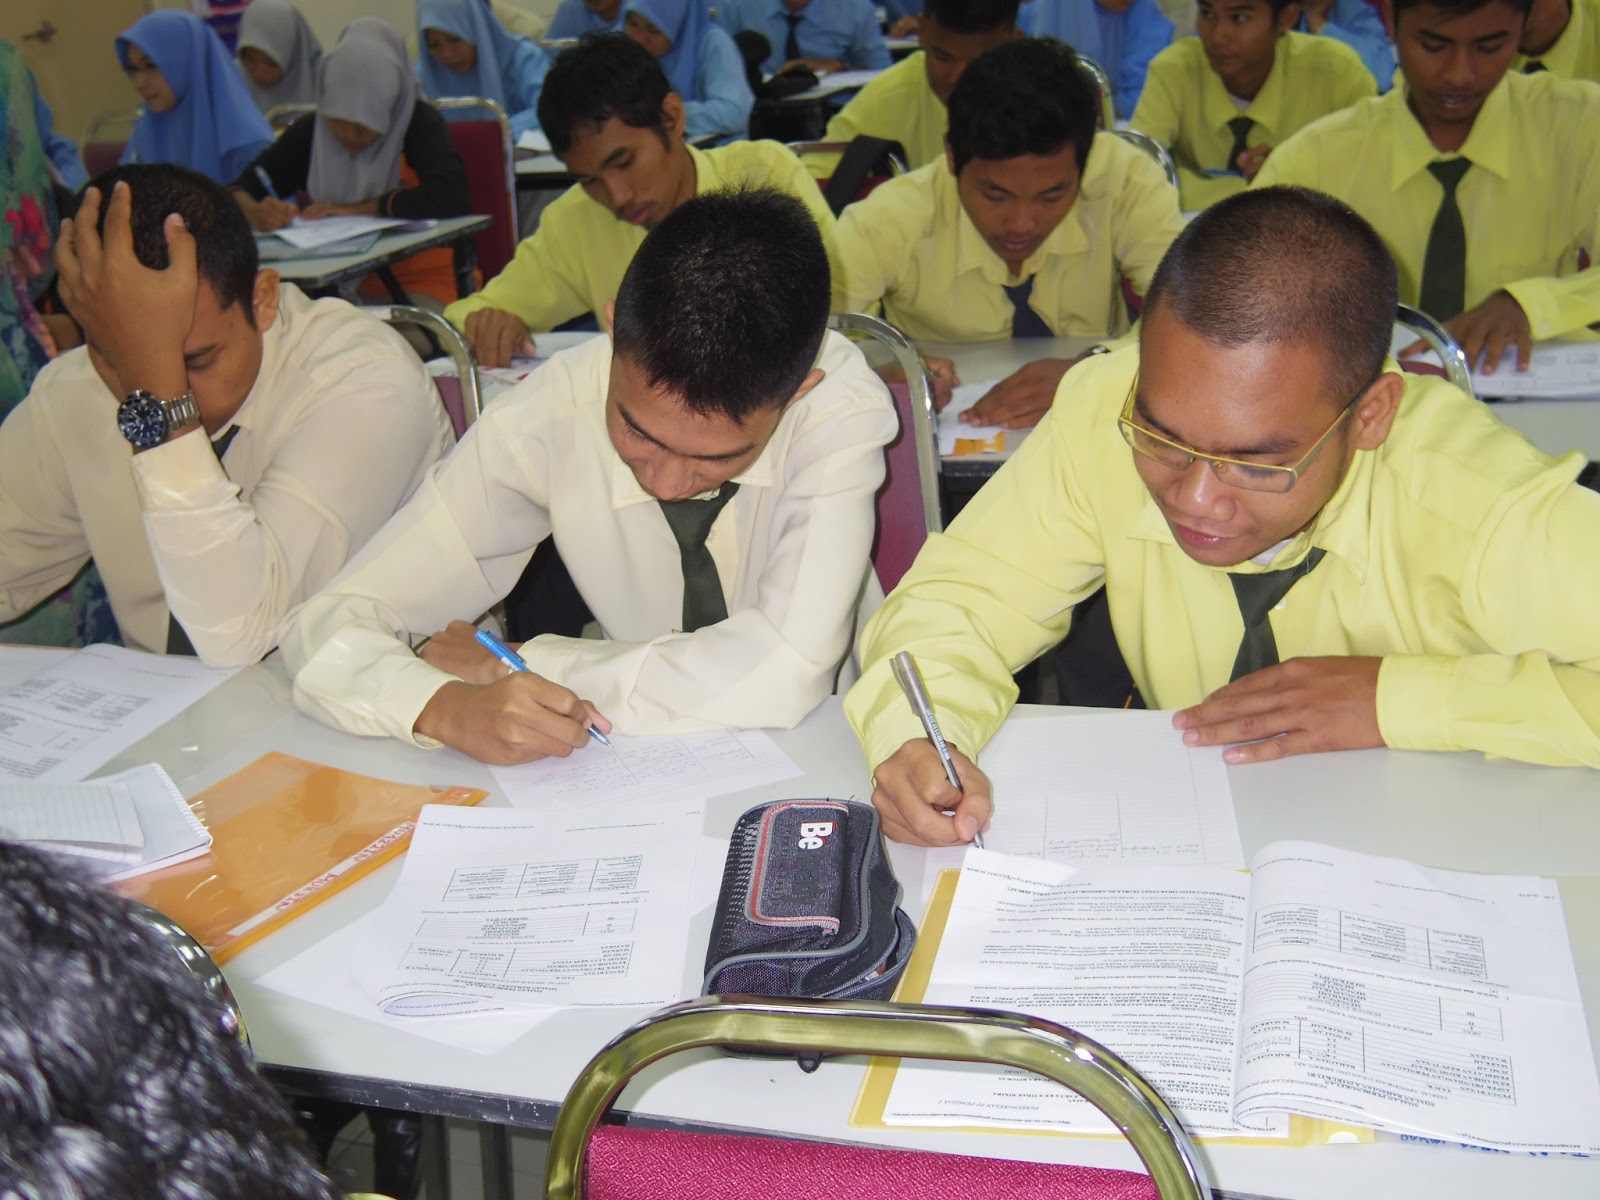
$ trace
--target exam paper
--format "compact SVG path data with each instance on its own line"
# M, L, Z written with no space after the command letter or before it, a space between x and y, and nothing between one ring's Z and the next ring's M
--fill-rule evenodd
M565 759L552 757L516 766L491 768L496 781L514 808L565 808L647 800L696 800L800 776L800 767L761 730L720 730L702 733L659 736L610 735L611 748L594 741Z
M995 386L996 379L961 385L953 389L950 402L937 416L938 449L941 456L988 452L999 453L1005 451L1005 436L1008 431L997 425L969 425L959 421L959 416L971 408Z
M108 645L94 645L63 658L57 663L0 693L0 778L54 782L79 781L132 744L151 733L235 673L234 669L211 668L190 657L155 655Z
M1243 1130L1231 1119L1233 1059L1249 880L1245 873L1212 867L1157 867L1123 863L1073 866L969 850L925 997L927 1004L990 1007L1022 1012L1062 1023L1106 1045L1147 1077L1191 1134L1209 1136L1286 1136L1287 1120L1269 1120L1267 1131ZM1042 1076L972 1064L925 1064L904 1061L898 1069L883 1116L887 1125L978 1126L1114 1134L1115 1126L1086 1101Z
M16 684L40 672L65 660L73 651L63 648L5 645L0 645L0 692L4 692Z
M677 819L566 824L530 811L424 806L398 881L383 905L371 943L361 953L367 991L379 1008L392 1015L438 1016L516 1005L535 1006L657 1007L680 999L687 948L689 898L702 824L674 808Z
M434 222L411 222L402 218L346 215L311 219L296 217L289 225L274 231L274 235L297 249L306 250L404 226L422 228Z
M1513 346L1490 375L1475 369L1472 378L1476 395L1484 397L1600 398L1600 341L1566 343L1550 342L1536 344L1530 357L1529 369L1525 372L1518 370L1519 354Z
M1443 871L1309 843L1281 842L1262 849L1254 866L1241 1016L1236 1114L1243 1125L1283 1109L1503 1150L1600 1153L1600 1090L1558 891L1553 880Z

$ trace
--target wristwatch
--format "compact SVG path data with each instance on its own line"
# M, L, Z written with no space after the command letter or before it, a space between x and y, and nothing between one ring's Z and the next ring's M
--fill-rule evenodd
M162 399L143 389L134 389L118 407L118 427L125 438L139 451L150 449L161 444L173 430L199 423L199 413L194 394L191 389L172 399Z

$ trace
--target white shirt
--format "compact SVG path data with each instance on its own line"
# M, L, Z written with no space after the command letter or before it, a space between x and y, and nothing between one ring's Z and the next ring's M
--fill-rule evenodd
M81 348L63 355L41 371L28 395L0 428L0 621L21 614L68 582L92 555L99 567L120 631L129 646L160 653L167 647L169 615L176 616L201 658L215 666L254 663L276 645L278 626L289 609L323 586L402 504L453 441L448 421L426 369L395 332L341 300L310 301L293 286L283 285L276 320L263 334L263 359L255 383L230 425L238 427L220 463L202 429L137 455L116 427L118 403Z
M787 409L760 457L735 479L740 488L718 517L707 540L727 600L728 619L688 634L680 633L683 582L679 548L662 512L614 450L604 423L612 343L601 337L556 356L521 384L496 398L451 457L430 475L416 496L325 591L304 605L285 625L283 648L299 708L344 730L432 745L412 728L431 696L452 677L415 657L405 638L441 629L452 619L474 619L511 591L539 541L551 536L606 640L540 636L520 650L532 670L587 698L624 733L657 734L725 726L793 726L827 695L847 650L875 527L874 497L884 478L883 448L899 425L887 390L848 341L830 332L818 357L825 379Z

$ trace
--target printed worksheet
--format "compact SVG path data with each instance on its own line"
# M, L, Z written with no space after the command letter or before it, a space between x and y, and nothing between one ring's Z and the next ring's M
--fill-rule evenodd
M483 1007L658 1006L679 999L686 956L690 890L702 830L697 819L562 828L537 812L426 805L394 889L381 907L370 947L362 954L368 994L389 1016L456 1014Z
M991 390L997 381L988 380L976 383L960 385L953 389L951 401L937 416L938 449L941 456L989 452L1000 453L1006 449L1005 441L1007 432L1002 426L970 425L959 421L960 415L970 409Z
M409 222L403 218L343 215L312 219L296 217L289 225L272 232L274 236L301 250L312 249L362 236L406 226L430 224L435 222Z
M1491 374L1475 369L1472 376L1475 393L1481 397L1600 398L1600 342L1540 343L1533 348L1527 372L1519 370L1519 355L1515 348L1509 350Z
M235 673L234 669L210 668L194 658L148 654L110 645L95 645L66 656L57 663L0 692L0 778L62 783L81 780L121 751L155 730Z
M1232 1120L1234 1043L1249 879L1242 871L1122 864L1071 866L975 850L969 851L926 995L927 1003L1007 1009L1056 1021L1102 1042L1146 1075L1193 1135L1286 1135L1287 1120L1268 1121L1264 1130L1242 1130ZM883 1120L894 1126L983 1126L1114 1134L1113 1124L1086 1101L1044 1077L972 1064L914 1064L907 1061L897 1071Z
M663 800L701 799L798 776L801 768L761 730L720 730L702 733L658 736L611 735L609 748L595 740L565 759L551 757L521 766L492 768L496 781L514 807L567 807L655 799Z

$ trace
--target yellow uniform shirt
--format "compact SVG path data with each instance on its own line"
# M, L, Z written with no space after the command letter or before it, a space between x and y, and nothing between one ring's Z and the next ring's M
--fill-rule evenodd
M1235 567L1249 573L1295 565L1316 545L1327 554L1269 616L1280 656L1382 656L1376 712L1386 744L1403 749L1471 750L1542 763L1600 765L1600 553L1600 495L1573 484L1582 457L1549 458L1463 393L1437 378L1408 376L1402 405L1388 440L1376 451L1358 451L1341 486L1309 527L1281 548L1270 564ZM1088 360L1069 373L1070 404L1059 399L1034 432L943 533L934 535L861 638L863 675L845 702L871 768L923 731L891 676L889 657L902 649L917 657L946 738L974 756L999 728L1017 696L1011 673L1063 638L1074 605L1105 583L1113 627L1134 679L1153 708L1190 707L1227 682L1244 630L1227 572L1198 563L1181 549L1140 478L1116 424L1139 360L1133 348Z
M1528 76L1508 74L1486 99L1460 155L1473 162L1455 191L1466 230L1465 304L1469 310L1497 290L1506 289L1527 313L1535 340L1571 336L1600 319L1600 269L1578 270L1579 254L1600 242L1600 87L1543 73ZM1385 95L1318 122L1273 152L1254 184L1297 184L1325 191L1343 200L1374 225L1397 261L1401 302L1417 304L1428 237L1442 198L1442 186L1426 168L1430 162L1456 157L1436 150L1407 105L1404 84Z
M1562 78L1587 80L1600 82L1600 0L1570 0L1570 19L1562 34L1546 52L1531 58L1547 71ZM1513 60L1512 72L1524 73L1531 62L1529 56L1519 55Z
M1376 84L1355 50L1330 38L1290 32L1277 40L1272 68L1252 103L1240 111L1221 80L1211 68L1198 38L1185 38L1159 53L1151 63L1143 93L1130 121L1131 127L1157 138L1171 150L1179 167L1183 209L1198 210L1244 189L1246 182L1236 171L1229 155L1236 139L1227 122L1243 115L1254 123L1247 140L1249 146L1277 146L1307 124L1376 93Z
M587 312L603 321L604 303L616 297L624 272L649 231L623 221L575 185L545 209L535 233L522 241L508 266L479 292L447 306L445 316L463 329L468 314L483 308L497 308L517 315L531 330L546 331ZM814 180L791 151L773 141L743 141L703 150L688 146L696 170L696 195L747 185L775 187L799 198L818 221L833 270L837 270L834 242L834 218Z
M837 311L863 311L882 299L887 319L912 338L942 341L978 341L1010 338L1014 309L1002 288L1035 277L1030 304L1056 336L1097 336L1124 332L1130 323L1120 284L1125 276L1142 295L1166 249L1183 229L1177 194L1154 159L1112 134L1096 134L1075 204L1023 266L1021 277L1011 277L1004 261L984 240L960 203L956 181L943 157L912 173L884 184L841 214L837 234L843 266L835 278L834 306Z
M908 166L914 170L943 156L948 122L947 109L928 85L924 52L918 51L880 73L827 123L824 140L847 142L862 134L898 141L905 150ZM816 155L807 157L807 168L820 177L830 175L838 155Z

